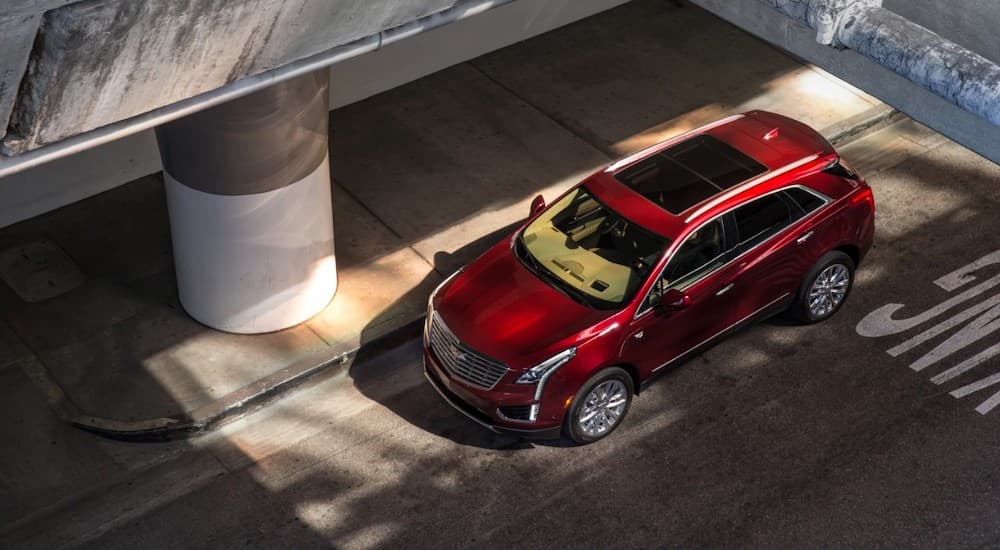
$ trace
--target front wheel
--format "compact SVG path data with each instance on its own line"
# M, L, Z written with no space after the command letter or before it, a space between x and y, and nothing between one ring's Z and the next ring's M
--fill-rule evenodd
M839 251L830 251L823 256L812 268L804 279L791 310L794 317L806 324L821 322L833 316L846 300L853 284L855 265L849 255Z
M578 444L592 443L605 437L617 428L623 420L630 406L634 392L634 385L631 377L623 368L611 367L600 371L588 380L575 395L565 420L564 431L567 437Z

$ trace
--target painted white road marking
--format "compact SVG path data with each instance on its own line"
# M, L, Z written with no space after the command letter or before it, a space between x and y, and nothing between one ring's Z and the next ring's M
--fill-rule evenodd
M894 357L898 356L926 342L955 327L973 317L995 306L1000 305L1000 295L996 295L988 300L980 303L963 311L898 345L888 350L887 353Z
M918 372L938 363L1000 330L1000 295L994 295L960 312L887 350L888 355L897 357L956 328L956 332L912 362L909 367ZM1000 275L996 275L963 292L948 299L920 314L904 319L893 319L892 315L903 308L905 304L888 304L873 311L856 326L857 334L867 337L876 337L900 334L935 318L963 303L983 294L1000 284ZM1000 263L1000 249L933 281L935 285L949 292L954 291L977 280L974 273L985 267ZM932 377L931 382L937 385L945 384L1000 355L1000 343L996 343ZM962 398L1000 382L1000 373L996 373L949 392L954 398ZM1000 391L977 406L976 411L984 415L1000 405Z
M896 334L909 330L942 314L956 306L1000 285L1000 275L997 275L970 289L918 315L905 319L892 319L893 314L904 307L904 304L888 304L872 312L861 321L856 329L859 335L867 337L878 337Z
M931 379L932 382L938 385L942 384L966 372L997 355L1000 354L1000 344L995 344L978 354L939 374Z
M929 352L911 364L911 368L916 371L920 371L942 359L946 358L960 350L976 342L1000 329L1000 323L997 319L1000 315L1000 306L995 306L974 320Z
M953 397L960 398L995 384L1000 383L1000 372L975 382L967 385L950 392Z
M989 412L999 404L1000 404L1000 392L997 392L992 396L976 408L976 411L983 415L987 414Z
M1000 263L1000 249L979 259L963 267L935 280L934 284L947 291L951 292L977 279L971 274L990 265Z

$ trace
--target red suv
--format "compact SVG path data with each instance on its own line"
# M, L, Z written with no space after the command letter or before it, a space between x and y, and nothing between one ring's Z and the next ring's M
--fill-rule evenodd
M550 439L562 434L580 444L599 440L619 426L638 390L656 374L744 324L785 310L804 323L823 321L838 311L851 289L855 269L871 246L874 232L874 201L870 187L840 159L833 147L810 127L774 113L756 111L728 118L651 147L591 175L546 207L541 197L535 198L528 221L514 234L444 281L430 296L424 339L424 362L427 379L448 402L474 420L495 431Z

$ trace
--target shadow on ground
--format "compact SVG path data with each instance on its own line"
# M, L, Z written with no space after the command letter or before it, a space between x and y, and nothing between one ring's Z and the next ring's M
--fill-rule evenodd
M449 439L459 444L492 449L512 449L529 447L529 444L517 438L493 433L470 421L459 423L441 423L426 414L428 407L449 407L429 384L420 384L417 388L396 393L386 391L391 385L386 384L386 378L401 376L397 365L372 360L385 352L386 348L420 336L423 325L422 321L405 326L396 337L371 345L370 328L362 332L361 347L349 370L349 375L358 389L366 396L386 407L408 422L426 431ZM502 228L462 247L455 255L462 257L477 257L493 246L506 240L524 221L519 221ZM434 257L435 270L449 276L455 265L451 255L445 252L438 252ZM420 284L399 299L399 303L426 302L428 295L425 284ZM437 274L432 272L426 280L439 281ZM379 326L383 322L377 317L369 326ZM376 333L375 338L379 338L381 334ZM395 310L394 305L387 310Z

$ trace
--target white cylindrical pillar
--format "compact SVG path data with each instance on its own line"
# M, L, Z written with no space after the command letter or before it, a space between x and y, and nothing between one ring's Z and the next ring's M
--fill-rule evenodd
M325 307L333 297L336 286L329 162L327 147L327 71L318 71L158 128L180 303L193 318L211 327L234 333L259 333L279 330L306 321Z

